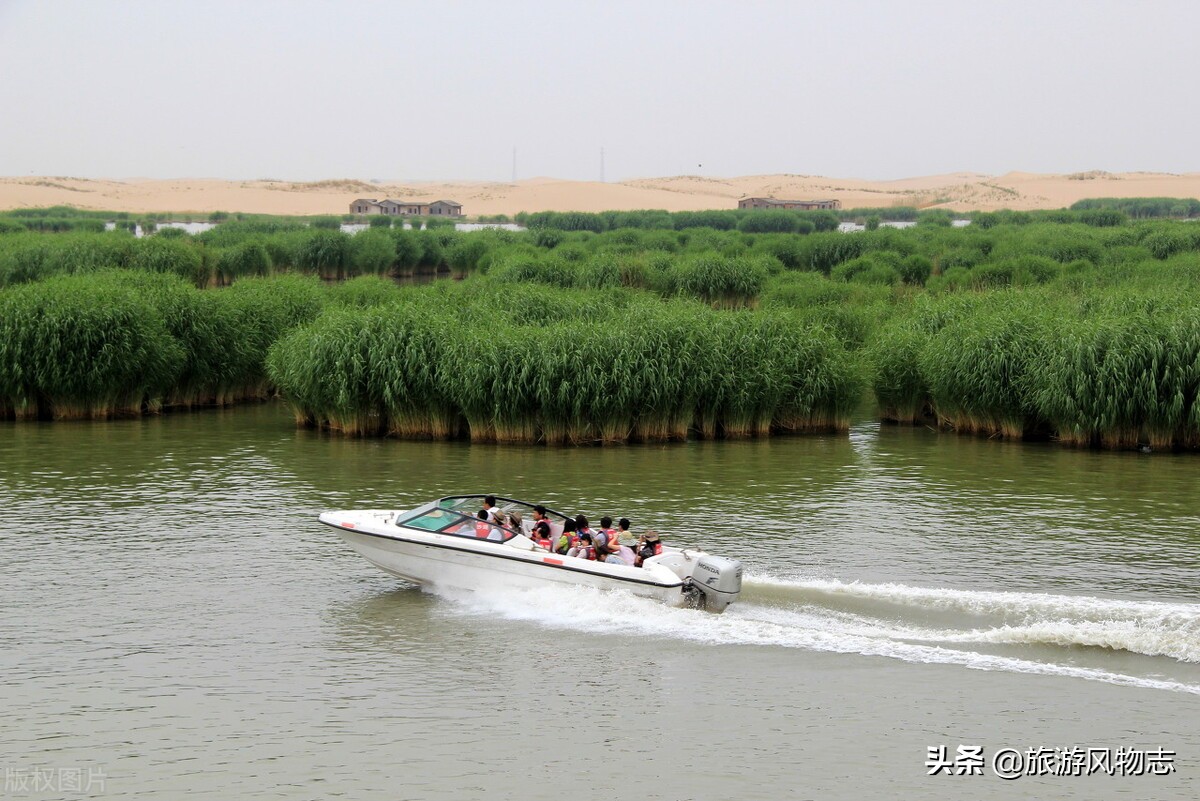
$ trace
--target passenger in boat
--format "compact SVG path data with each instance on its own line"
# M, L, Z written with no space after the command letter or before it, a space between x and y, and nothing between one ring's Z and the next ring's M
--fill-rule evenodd
M532 516L532 521L531 526L536 526L537 523L544 522L549 526L552 536L554 531L554 524L548 514L547 508L541 505L537 505L533 507Z
M634 564L637 566L643 566L644 561L663 552L663 547L659 539L658 533L652 530L648 530L645 534L640 537L636 551L636 558Z
M523 520L521 516L518 512L514 511L507 514L507 520L505 523L511 530L519 534L524 533L523 524Z
M576 529L575 521L568 518L564 522L563 527L563 531L558 540L554 549L556 553L564 555L570 555L571 549L579 547L580 541Z
M566 555L591 560L595 560L598 558L592 534L584 532L578 535L578 544L568 550Z
M591 529L589 526L587 518L580 513L575 519L577 530L580 536L587 534L596 550L597 558L603 559L607 554L607 538L603 532Z
M551 550L551 535L549 523L544 520L540 520L534 524L532 531L532 538L536 544L547 550Z
M483 539L488 538L492 530L490 523L489 514L487 509L481 509L477 515L477 519L475 523L475 537Z
M602 516L600 520L600 532L605 535L606 539L611 539L616 533L612 526L613 522L611 516Z
M595 532L590 528L588 519L583 514L578 514L575 518L576 530L580 535L586 533L594 537Z
M594 545L592 535L588 533L584 533L580 535L580 547L572 550L578 551L574 555L580 558L594 561L598 559L598 552Z
M607 561L612 552L610 551L608 541L604 534L598 531L593 531L592 539L597 561Z
M484 497L484 510L487 514L490 521L496 523L501 523L500 511L496 505L496 497L489 495Z
M636 540L633 536L630 530L631 522L628 518L621 518L618 522L618 541L623 545L627 545L631 547L636 544Z
M627 518L621 518L618 522L617 538L622 547L628 547L629 551L629 564L637 565L637 550L639 543L638 538L634 536L631 530L631 521Z
M486 539L492 541L503 541L504 537L501 529L494 526L488 515L488 509L481 509L477 516L475 524L475 537L482 539Z
M615 563L627 565L634 565L636 561L636 555L633 549L628 545L620 543L615 534L610 540L610 553L605 561L609 563Z
M600 528L592 534L595 545L598 559L606 562L625 563L620 555L616 532L612 527L612 518L604 515L600 520ZM633 564L631 559L627 564Z

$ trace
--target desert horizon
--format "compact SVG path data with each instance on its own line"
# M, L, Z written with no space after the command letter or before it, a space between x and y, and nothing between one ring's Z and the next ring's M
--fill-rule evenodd
M537 177L510 182L457 180L437 181L367 181L349 178L312 181L207 179L91 178L52 176L0 177L0 210L71 205L80 209L143 213L210 213L216 211L290 215L347 214L349 203L360 197L424 200L447 199L462 203L467 217L542 211L586 211L654 209L677 211L736 208L739 198L758 196L806 200L837 199L844 209L908 206L966 211L1006 209L1023 210L1062 208L1087 197L1200 197L1200 172L1183 173L1094 171L1054 174L1013 171L1000 175L964 172L881 180L790 174L777 174L722 177L679 175L606 182Z

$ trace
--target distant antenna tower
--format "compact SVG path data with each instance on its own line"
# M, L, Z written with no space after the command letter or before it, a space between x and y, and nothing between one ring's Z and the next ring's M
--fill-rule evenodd
M605 151L603 146L600 151L600 182L605 183Z
M514 185L517 181L517 150L514 145L512 155L512 182Z

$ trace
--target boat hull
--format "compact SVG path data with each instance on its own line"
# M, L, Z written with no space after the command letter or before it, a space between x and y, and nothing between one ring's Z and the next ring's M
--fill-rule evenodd
M482 588L503 588L536 589L549 583L592 587L603 590L622 590L673 605L682 605L687 601L681 582L666 583L623 573L643 573L640 568L606 565L540 552L503 553L505 546L490 546L468 542L464 544L415 540L335 526L343 540L358 553L377 567L401 579L424 585L471 590Z

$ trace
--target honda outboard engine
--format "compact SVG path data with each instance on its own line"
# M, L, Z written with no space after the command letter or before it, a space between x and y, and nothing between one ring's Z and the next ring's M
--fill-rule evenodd
M697 559L691 575L691 589L699 593L697 598L698 606L712 612L721 612L738 597L741 588L743 568L741 561L704 554Z

